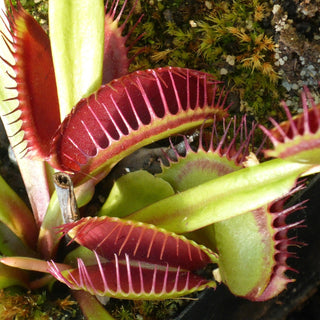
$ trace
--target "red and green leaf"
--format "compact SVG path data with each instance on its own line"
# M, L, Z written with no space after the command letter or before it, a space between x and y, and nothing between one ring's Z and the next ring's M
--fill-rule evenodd
M35 248L36 241L38 234L38 230L33 215L25 204L3 179L0 175L0 220L3 223L17 236L26 244L31 248ZM10 242L8 242L3 245L10 245ZM1 236L5 236L4 232Z
M88 98L80 101L71 114L66 118L54 139L51 161L52 165L66 171L77 172L73 179L75 184L89 178L88 174L95 176L101 173L104 177L118 161L129 154L145 145L178 132L198 126L205 120L215 116L219 119L226 116L227 112L224 108L223 88L206 73L185 69L169 67L136 72L110 82Z
M43 159L49 156L50 146L49 142L56 131L60 123L59 107L55 77L51 53L50 42L48 36L34 18L24 11L24 10L19 2L17 10L12 6L12 14L8 17L12 31L13 42L6 38L9 48L13 48L12 53L16 62L12 67L15 73L14 79L17 85L11 89L17 90L17 97L12 99L16 99L19 103L17 108L10 112L21 111L15 122L21 121L22 123L20 130L24 132L23 140L27 142L26 151L34 158L38 158Z
M119 3L119 1L113 0L109 9L109 1L107 1L106 7L107 11L105 17L105 30L104 47L103 70L103 76L102 83L105 84L113 80L121 77L129 73L129 66L131 61L128 57L129 48L126 44L129 36L132 30L126 35L122 35L126 25L137 5L137 0L135 0L131 9L124 22L119 26L120 19L127 4L127 0L125 0L118 14L116 15Z
M285 201L278 201L248 213L217 223L213 225L213 238L219 254L219 270L222 280L233 294L255 301L263 301L273 298L286 288L288 283L294 281L286 276L286 271L292 270L287 264L286 260L295 254L288 250L289 246L294 246L298 244L294 239L289 239L287 235L288 230L296 228L301 222L291 224L287 224L285 220L288 215L302 207L301 203L284 210L283 206Z
M182 237L150 225L137 222L121 220L117 218L102 217L104 218L85 218L62 227L62 231L72 237L73 240L93 251L96 257L96 264L86 266L82 260L78 259L77 268L61 271L54 263L50 263L50 272L59 280L65 283L73 289L81 289L97 295L110 295L117 298L140 299L163 299L181 296L197 290L215 286L215 281L207 279L196 274L196 272L204 268L209 264L217 262L217 256L208 249Z
M231 118L228 123L224 118L222 123L215 120L210 131L202 127L200 131L197 149L195 152L195 143L191 146L186 136L183 136L185 151L185 155L181 155L175 146L171 145L171 152L175 155L171 157L167 154L168 166L162 165L162 172L156 175L168 182L178 192L184 191L192 187L225 175L243 168L243 163L249 154L249 149L253 149L252 145L256 125L255 123L250 131L246 122L246 117L243 117L238 126L236 118Z
M1 51L1 84L0 95L5 102L1 104L1 117L17 160L26 188L37 224L41 225L50 197L50 183L47 178L48 168L43 162L22 157L26 153L30 157L43 159L48 156L50 148L49 144L50 138L56 130L59 123L59 114L51 56L49 40L47 36L35 20L22 9L20 2L18 2L17 9L11 6L11 15L5 7L0 24L2 37L0 41Z
M14 268L9 267L1 263L0 264L0 289L3 289L12 286L19 286L26 287L28 286L29 278L28 274L23 270L18 270Z
M189 241L183 237L167 231L163 229L159 229L152 225L115 218L105 217L85 218L73 223L67 224L62 227L62 231L70 236L75 241L91 250L95 250L99 255L106 259L112 260L115 254L120 258L124 258L125 253L137 260L148 263L157 263L165 266L168 262L172 266L184 268L190 270L195 270L203 268L208 264L215 261L216 256L203 247Z
M303 113L293 117L291 114L287 105L283 102L283 107L286 113L288 120L280 124L278 124L275 120L270 119L275 128L269 130L262 126L260 127L270 139L273 144L273 150L266 150L265 153L267 157L276 157L292 161L304 163L316 164L320 164L320 104L316 105L307 88L301 93L302 101ZM312 107L308 110L308 104Z

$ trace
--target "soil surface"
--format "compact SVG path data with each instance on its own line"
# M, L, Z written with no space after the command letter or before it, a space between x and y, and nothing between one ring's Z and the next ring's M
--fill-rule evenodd
M319 96L320 52L320 0L291 0L289 1L273 1L273 15L272 22L275 34L274 38L279 47L276 50L276 56L280 74L282 79L280 84L287 90L287 97L286 101L289 106L294 105L303 86L307 86Z

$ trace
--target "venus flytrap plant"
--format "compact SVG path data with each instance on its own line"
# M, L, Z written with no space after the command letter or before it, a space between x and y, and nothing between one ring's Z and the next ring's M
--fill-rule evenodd
M284 209L285 199L300 189L301 186L290 191L284 198L236 217L212 224L207 227L193 232L188 236L194 238L219 252L219 269L215 271L233 294L257 301L261 301L269 299L282 291L291 280L285 276L285 271L290 269L286 263L286 258L292 254L288 252L288 247L297 244L293 239L287 239L287 231L297 226L301 221L288 226L285 221L287 216L302 207L303 203L295 205L290 208ZM186 154L182 157L174 146L175 161L169 158L169 167L162 166L162 172L156 176L170 182L176 192L181 192L194 186L238 170L245 167L258 165L256 158L261 150L262 145L256 150L252 144L256 128L255 124L251 130L247 129L245 118L243 118L240 124L233 134L229 133L232 121L227 125L220 140L216 122L209 138L201 132L198 148L195 152L185 138ZM253 157L253 165L249 162ZM248 150L252 150L250 155Z
M79 102L79 104L58 129L59 111L49 40L46 35L32 18L19 5L17 9L12 8L11 27L13 31L12 41L7 37L5 42L17 63L5 62L15 73L16 86L11 89L17 91L17 96L13 96L10 100L17 100L20 104L9 112L22 112L15 120L23 123L12 136L12 144L26 142L25 150L27 158L42 158L54 167L72 172L80 170L80 166L90 158L95 157L84 166L78 176L73 178L75 184L80 184L84 179L95 178L89 180L95 185L119 160L136 149L150 142L167 136L172 133L195 126L212 114L218 113L224 116L227 112L222 108L224 100L214 100L219 91L218 83L214 82L212 90L210 76L199 72L173 68L151 70L128 75L102 86L98 92L90 97ZM48 205L52 190L50 176L44 171L40 177L45 177L45 185L41 189L45 190L45 197L42 191L30 191L31 200L40 193L37 205L42 204L41 213L35 212L37 222L41 225L39 248L43 250L43 255L49 257L54 252L58 239L52 230L54 224L57 208L53 203L54 197ZM116 41L121 49L127 39L117 36L112 48L104 51L106 55L124 54L117 52ZM110 28L107 23L104 28L109 39L112 31L119 33L112 22ZM110 15L108 12L106 21L110 21L117 7L117 2L113 2ZM43 160L32 165L43 170L48 166ZM38 71L33 73L26 72L26 65L33 70L40 66L45 72ZM72 95L78 96L80 88L76 89L71 85ZM64 59L54 70L60 70L66 63ZM79 126L75 137L72 131L76 122ZM57 24L62 24L55 15L51 20L52 25L57 18ZM89 71L84 71L82 75L87 81ZM23 172L27 177L31 170L27 167ZM73 65L68 67L68 74L74 69ZM21 131L25 133L22 138L17 136ZM30 39L29 28L35 36ZM74 53L78 51L72 47L69 51ZM194 97L190 95L190 90L194 90ZM45 102L49 96L50 106ZM136 130L143 125L145 130ZM34 62L36 57L42 60ZM136 109L136 105L140 105L140 110ZM43 210L50 210L44 215ZM106 157L112 160L105 162ZM87 56L89 60L96 58ZM54 121L50 122L50 114ZM56 50L62 49L57 45ZM42 94L37 96L39 90ZM60 98L65 93L59 94ZM84 130L83 134L78 130ZM93 112L92 103L95 108Z
M50 39L24 10L20 4L4 17L2 66L10 76L4 77L2 90L4 121L7 130L12 136L9 142L23 144L24 158L17 156L24 179L33 179L30 167L36 163L45 187L43 200L39 188L28 189L30 198L40 201L33 206L34 221L28 210L9 207L18 196L13 195L2 200L0 219L8 241L0 241L1 254L9 255L0 259L0 267L4 275L0 284L2 288L17 283L35 288L47 284L50 279L47 275L35 281L28 281L27 269L48 273L74 290L79 290L75 295L88 318L103 319L105 312L98 306L95 313L86 302L86 291L94 295L130 299L161 299L172 298L209 287L215 287L215 282L196 273L212 263L218 264L220 277L233 293L255 300L269 299L283 290L289 280L285 277L287 249L295 241L286 239L287 229L295 226L286 226L284 217L302 206L302 203L284 210L284 200L295 191L298 178L319 171L317 133L319 125L319 112L307 93L312 108L309 112L304 98L304 113L293 120L287 109L289 121L270 130L262 129L275 145L275 150L265 153L280 158L250 165L245 161L251 147L253 132L242 122L229 141L228 136L232 120L228 124L223 120L227 115L223 85L206 73L187 69L170 67L145 70L127 74L128 62L126 44L127 37L122 35L124 25L118 26L122 10L117 16L118 1L113 1L103 21L103 8L98 0L93 4L83 0L80 8L77 1L56 1L49 4L50 26ZM121 179L130 182L123 191L123 182L117 182L118 190L113 189L109 197L124 196L112 210L109 199L100 213L121 217L87 217L64 225L56 195L53 191L52 176L53 168L69 173L73 184L78 205L83 206L92 198L95 185L122 159L141 147L160 139L213 122L212 135L207 140L204 126L201 130L199 146L196 153L186 142L186 155L182 157L173 145L176 159L156 179L145 173L134 173ZM81 246L67 255L61 265L55 261L55 252L63 234ZM125 203L127 194L132 193L136 185L140 194L135 204ZM70 28L65 13L78 17L77 23ZM119 65L114 63L111 70L108 58L119 55ZM159 191L152 200L148 195L154 184ZM199 244L179 234L190 232ZM87 34L76 26L79 21L89 29ZM38 253L34 253L33 239L38 239ZM21 246L27 246L26 254L21 255ZM253 241L256 247L248 257ZM92 22L92 15L98 15L97 21ZM247 279L246 274L250 269L253 274ZM25 220L29 222L30 228L21 222ZM221 124L223 128L222 134L217 128ZM5 194L10 196L11 191L8 187ZM9 220L8 208L13 212ZM150 183L143 188L142 181ZM100 87L101 81L109 81ZM6 121L17 114L11 121Z
M4 1L1 1L1 18L0 23L1 27L2 41L0 41L1 51L1 56L0 65L2 73L0 91L1 99L7 102L1 105L1 116L4 123L11 123L11 125L4 125L11 144L14 148L17 160L22 176L25 181L25 185L33 211L34 217L38 225L40 224L43 219L50 197L50 189L46 173L47 169L44 162L34 161L27 161L21 157L27 144L27 141L22 141L23 133L19 130L21 126L21 122L17 118L17 113L13 111L18 109L18 102L16 98L18 93L17 88L18 85L14 77L15 71L13 67L15 63L15 59L13 53L13 41L14 35L10 30L10 20L5 16L6 9ZM32 37L30 32L29 37L29 41L33 43ZM37 102L43 98L40 94L36 101ZM37 176L37 183L34 182L34 176ZM31 84L31 90L35 89ZM23 65L23 58L20 63ZM21 75L26 74L22 72ZM15 53L18 54L19 50ZM37 37L41 37L42 34Z
M138 187L145 178L145 173L137 171L120 178L111 191L108 199L98 214L112 216L120 214L127 219L150 221L156 225L160 225L178 232L194 231L186 235L192 238L219 253L218 265L219 269L215 270L215 276L223 281L234 294L256 301L261 301L269 299L281 292L291 280L286 277L285 272L290 269L286 263L286 258L291 256L287 247L297 245L296 240L287 238L287 231L298 226L301 222L287 225L285 221L287 216L302 207L303 203L295 205L290 208L284 209L285 200L292 194L301 189L301 186L294 188L294 181L283 196L279 193L277 199L259 207L252 196L251 203L258 207L250 209L250 205L246 204L247 211L240 215L220 220L219 214L220 206L227 206L232 214L238 212L241 204L237 204L237 208L230 209L235 203L232 195L228 194L228 199L223 199L223 194L228 185L219 184L219 178L234 172L242 172L243 168L253 166L259 166L257 160L250 164L250 158L256 158L253 154L249 155L249 150L253 150L257 156L262 146L255 151L252 143L256 125L251 130L247 129L245 118L243 118L238 128L234 127L234 133L230 132L232 122L236 123L235 118L227 124L223 122L222 134L218 127L220 123L215 122L210 134L201 128L198 146L191 146L184 136L185 154L181 155L175 147L171 144L171 156L166 156L169 166L162 165L162 173L156 175L154 185L159 187L168 183L177 195L164 196L159 192L157 201L152 205L147 197L150 191L146 188ZM204 193L206 182L217 183L219 195L213 202L211 198L208 205L204 199L209 196ZM130 199L136 199L136 205L133 209L124 205ZM196 197L192 202L193 206L183 203L192 195ZM210 185L211 196L215 197L215 188ZM202 199L200 209L195 208L198 199ZM197 219L190 219L188 209L195 215ZM251 190L242 183L242 187L251 194ZM123 196L119 195L119 190L123 190ZM264 191L264 201L268 193ZM180 202L175 207L174 200ZM192 190L192 193L185 193L186 190ZM167 219L168 210L171 218ZM224 218L228 214L224 210ZM205 219L201 219L201 215L205 215ZM267 182L262 179L263 185ZM256 189L258 184L254 183ZM236 193L242 192L238 189Z
M1 58L10 77L4 80L5 89L2 93L7 110L4 115L4 122L9 132L15 126L11 139L12 144L24 144L22 151L25 159L21 160L17 154L18 162L26 161L27 166L20 166L21 171L28 177L31 165L47 166L46 161L56 167L63 167L69 171L79 171L81 165L86 163L77 161L81 153L90 158L97 153L106 157L104 149L111 145L107 152L107 156L113 156L113 161L106 164L101 160L90 163L91 167L97 166L104 177L116 162L126 155L151 141L165 137L172 133L198 125L207 117L211 115L225 116L226 112L223 108L224 102L220 94L219 84L211 79L209 75L195 71L172 68L161 69L135 73L113 82L100 89L101 99L96 99L94 95L87 100L83 100L57 131L57 138L53 132L59 127L59 107L53 70L58 73L64 62L56 62L53 68L49 41L46 35L37 24L22 8L19 2L17 9L11 7L12 13L2 19L9 24L3 28L3 36L4 46L7 51ZM38 203L35 208L35 214L40 231L38 247L42 256L49 258L54 254L55 226L61 222L52 188L46 187L47 197L38 201L49 208L44 216L37 213ZM164 273L163 289L167 291L167 279L175 284L171 288L169 284L168 295L175 296L201 288L214 283L199 279L194 282L194 276L189 276L189 271L177 266L175 278L168 263L165 268L155 273L152 281L148 276L148 267L146 280L139 280L147 289L151 280L153 291L158 288L157 276ZM23 269L46 272L46 265L40 260L24 256L1 258L2 270L13 270L2 265L5 264ZM91 112L93 117L85 124L80 120L81 128L85 128L83 138L73 143L76 138L68 136L66 148L60 141L68 134L61 135L62 131L74 126L73 122L77 122L83 113ZM78 152L72 167L68 161L68 148L75 145ZM81 189L84 176L88 181L88 174L98 176L91 168L86 171L82 168L80 183L75 182ZM91 111L90 101L97 102L102 109L98 115ZM47 281L45 276L42 280L30 282L29 287L44 285ZM30 197L36 199L39 194L39 190L29 188ZM11 272L6 272L8 281L12 275L19 279L16 274L20 272L15 269ZM43 170L42 174L48 186L51 182L51 178ZM38 232L34 232L25 225L25 231L31 236L36 236ZM9 241L1 253L9 253L11 241ZM131 149L123 150L123 144L126 140ZM112 18L117 7L116 1L112 5ZM55 149L62 149L66 150L57 156ZM186 275L185 285L181 287L180 282ZM4 288L13 281L2 282ZM13 121L5 121L17 113ZM7 83L12 79L14 83L8 88ZM95 184L102 177L90 180ZM130 255L126 255L126 264L130 261ZM111 263L111 267L119 268L118 264ZM12 217L18 217L18 212L14 211ZM83 72L81 76L87 79L87 73ZM91 129L92 124L98 125L95 130ZM143 263L149 265L148 256ZM11 108L11 102L19 103ZM139 271L146 270L140 264ZM111 103L109 110L105 106ZM51 196L50 206L47 202ZM50 114L55 121L51 122ZM118 31L113 24L112 29ZM120 37L120 42L126 40ZM140 103L140 109L135 106ZM51 147L51 137L54 143ZM76 88L77 93L82 89ZM74 91L73 85L70 92Z

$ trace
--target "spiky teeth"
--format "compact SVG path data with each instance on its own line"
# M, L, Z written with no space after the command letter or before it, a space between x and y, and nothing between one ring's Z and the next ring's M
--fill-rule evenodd
M125 0L116 17L119 1L114 0L109 7L109 0L106 5L105 26L104 50L103 71L103 78L102 83L105 84L124 75L128 74L129 65L131 61L128 57L128 53L129 47L125 44L133 30L129 31L129 34L123 36L122 33L137 4L137 0L134 1L132 7L123 24L119 26L119 22L128 0Z
M49 38L45 32L32 16L27 13L22 7L20 2L18 2L18 9L11 6L12 14L8 14L7 19L11 27L12 41L6 38L5 42L13 56L15 61L13 66L3 59L7 64L13 68L15 75L10 75L15 82L16 86L9 88L17 91L17 96L9 99L18 101L16 109L10 111L4 118L9 115L16 114L20 114L7 126L13 126L15 131L10 140L13 145L18 146L21 142L26 141L26 148L20 152L23 154L27 152L29 157L44 159L49 156L51 138L52 138L60 123L60 118L57 91ZM20 132L24 132L21 139Z
M257 159L255 154L260 152L260 148L250 153L249 150L252 146L256 124L249 130L246 121L246 117L243 117L237 126L237 119L233 118L228 121L223 118L222 123L215 118L210 130L206 130L205 126L201 126L198 144L196 148L189 143L187 137L183 136L185 150L184 155L171 143L171 149L166 155L169 165L162 164L162 173L156 175L167 181L173 186L175 190L180 192L188 189L192 187L243 168L249 159Z
M78 259L76 267L72 269L62 270L53 262L49 262L49 271L53 276L73 289L78 290L86 290L92 294L102 296L107 295L118 298L133 299L163 299L181 296L197 290L201 290L207 287L215 287L215 281L196 275L195 271L202 269L209 264L217 261L217 256L208 249L185 238L147 224L107 217L100 218L85 218L73 223L62 226L62 232L67 233L78 243L93 251L97 262L87 266L82 259Z
M67 171L80 173L72 179L76 183L93 175L97 175L103 171L106 175L116 163L125 156L145 145L173 134L201 125L205 119L216 117L221 118L227 115L223 90L218 82L213 80L208 74L187 69L169 67L152 70L138 71L113 81L103 87L87 99L80 101L72 113L64 121L54 140L51 152L52 156L51 162L53 166L61 168Z
M269 157L276 157L292 161L314 164L320 164L320 104L316 105L308 89L305 88L301 95L302 101L303 113L293 117L290 112L288 107L284 101L282 104L286 113L288 120L280 124L272 119L270 119L275 128L269 130L262 126L260 127L270 139L273 145L274 149L266 150L265 155ZM310 105L311 109L308 109L308 105Z
M288 209L284 209L284 200L278 200L275 205L272 204L244 215L220 222L214 225L215 241L220 258L219 269L221 274L222 280L228 287L233 294L245 297L248 299L256 301L263 301L273 298L285 289L288 283L294 281L286 276L286 271L291 270L285 261L293 254L288 251L288 247L298 244L292 239L288 239L287 234L289 230L301 225L300 221L290 225L286 225L285 218L291 213L302 208L303 202Z
M257 301L267 300L277 295L286 288L287 284L292 281L284 273L291 268L286 264L286 259L292 254L288 252L288 247L296 244L295 240L290 240L287 236L288 230L299 226L300 222L290 225L286 225L286 217L294 211L301 209L303 203L285 209L285 201L289 195L302 187L298 187L283 198L250 212L219 222L190 234L192 238L203 243L213 249L219 254L218 269L214 274L219 277L215 280L224 282L233 294ZM199 145L196 152L187 142L185 137L186 153L182 155L173 147L175 155L172 161L168 155L169 166L163 166L163 172L157 175L171 184L175 190L180 192L210 179L214 179L220 175L246 167L255 166L259 163L254 153L249 154L250 146L249 138L253 136L253 132L249 133L246 138L240 144L235 142L243 135L239 134L226 140L230 123L224 126L225 130L220 139L213 133L217 130L214 124L209 141L205 142L206 135L202 129ZM241 123L242 129L234 132L246 131Z

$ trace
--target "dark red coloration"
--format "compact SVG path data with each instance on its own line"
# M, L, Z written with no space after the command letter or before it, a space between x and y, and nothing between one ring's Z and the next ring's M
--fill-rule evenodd
M281 102L288 120L279 124L272 117L270 120L274 127L273 129L269 130L263 126L259 126L269 138L274 146L274 150L265 150L266 156L271 156L286 159L294 158L297 154L296 160L299 160L299 153L306 151L310 151L319 147L320 143L319 135L320 133L320 104L316 105L308 89L304 87L304 90L301 94L303 113L300 114L294 117L292 116L288 107L285 102ZM308 107L310 104L310 110ZM295 138L297 142L295 144Z
M243 116L238 124L236 116L228 121L227 123L225 118L218 122L215 116L211 130L205 130L205 123L201 126L199 134L199 139L197 151L194 151L194 142L192 148L187 137L183 135L185 155L182 155L173 144L170 139L171 148L170 151L175 155L171 157L167 154L165 154L169 164L176 161L181 157L187 157L188 153L203 151L207 153L216 153L221 157L225 157L229 160L233 161L237 166L243 166L243 163L249 154L249 151L253 152L257 157L260 152L265 142L263 138L259 147L255 148L254 141L254 134L258 124L253 122L251 124L251 130L247 124L246 116Z
M198 289L214 286L214 282L203 278L186 270L170 268L169 265L163 268L156 265L144 265L139 262L132 263L128 255L125 255L124 260L120 261L116 254L111 262L101 262L100 257L95 253L97 261L97 265L86 266L81 259L78 259L78 268L68 271L67 275L61 272L54 262L49 263L49 271L53 276L73 289L77 290L82 289L97 295L110 295L118 298L139 299L163 299L180 296Z
M279 142L284 142L288 139L292 139L296 136L310 133L310 134L314 133L318 131L320 126L320 104L317 105L313 104L311 109L308 109L306 103L303 103L304 108L302 114L293 118L286 104L282 102L282 104L287 115L289 121L286 121L278 125L273 119L271 120L275 127L275 128L271 130L271 134L270 138L273 142L275 138Z
M139 71L115 80L102 87L94 94L78 103L78 104L64 121L54 140L51 162L53 166L67 171L76 172L81 170L80 179L87 174L103 169L107 171L118 161L126 155L143 146L158 139L167 137L173 133L198 125L204 120L215 116L219 119L227 115L226 109L223 109L225 101L217 82L212 79L210 75L202 72L186 69L168 67L153 70ZM113 162L108 165L109 158ZM74 182L79 181L75 177Z
M103 78L102 83L105 84L113 80L121 77L127 74L131 60L128 56L129 47L126 46L126 43L131 33L136 25L133 28L126 36L122 36L123 31L135 8L137 4L137 0L134 3L131 9L124 22L119 27L118 24L124 9L127 3L127 0L125 0L117 16L116 15L117 7L118 9L119 0L113 0L113 1L108 11L109 0L106 4L106 10L107 10L105 18L105 30L104 49L103 72Z
M258 297L254 295L254 292L250 293L246 298L256 301L264 301L268 300L284 290L286 288L287 284L294 281L286 276L285 272L289 270L296 272L296 270L291 268L287 263L288 258L297 256L294 252L290 252L287 248L294 246L301 246L305 244L297 241L296 238L288 238L288 231L302 226L303 221L298 221L289 225L286 220L289 215L304 208L305 201L299 203L287 208L285 206L286 201L295 193L302 189L304 185L299 185L283 198L272 203L269 207L269 211L272 217L272 225L275 231L274 240L276 253L274 254L275 265L271 274L269 283L262 294Z
M210 258L205 251L194 245L185 238L154 227L154 226L132 221L115 218L105 217L100 218L86 218L70 224L64 225L62 228L63 233L68 233L72 229L72 237L74 241L88 248L97 252L100 256L109 260L113 259L115 253L120 259L124 259L126 253L129 257L140 262L155 263L165 266L168 264L172 267L178 267L191 271L203 268L207 265L212 262Z
M71 288L76 290L83 289L93 294L104 295L111 295L118 298L141 299L169 298L183 295L196 290L215 286L215 282L197 275L194 271L202 269L211 263L216 262L217 256L207 248L200 246L186 238L148 224L115 218L105 217L89 217L61 226L62 234L67 234L75 241L94 252L97 263L86 266L82 259L78 259L76 268L68 270L63 273L54 262L49 263L49 272L60 281L66 284Z
M12 15L8 17L9 22L12 29L13 43L6 39L9 49L13 48L12 52L15 60L15 65L12 66L16 74L15 76L11 76L16 82L16 87L12 88L17 90L18 94L16 98L19 103L18 107L10 113L20 110L22 112L17 121L22 120L22 125L19 131L24 131L24 140L27 141L27 152L34 157L43 159L49 157L50 146L50 142L60 123L58 98L49 38L34 18L24 11L19 1L17 10L11 5Z

